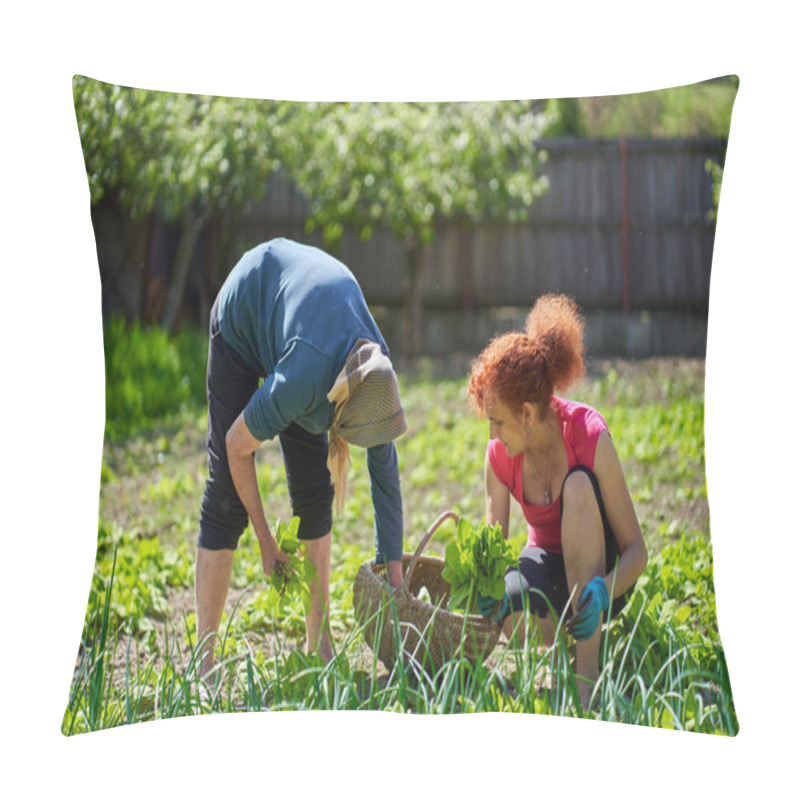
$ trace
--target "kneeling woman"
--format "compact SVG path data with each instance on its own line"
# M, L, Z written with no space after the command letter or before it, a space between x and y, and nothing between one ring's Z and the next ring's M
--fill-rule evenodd
M624 605L631 588L646 566L647 556L642 534L614 445L602 415L589 406L559 398L553 391L564 392L584 373L583 320L575 303L563 295L545 295L538 300L526 320L525 333L506 333L495 338L474 363L468 389L472 409L491 423L485 463L486 522L501 525L507 538L511 496L518 502L528 523L528 540L517 567L506 574L506 595L500 612L483 600L484 614L494 614L509 639L518 628L527 607L545 644L552 643L558 619L549 611L548 600L558 618L566 608L567 630L576 640L576 669L582 701L586 706L599 673L599 650L603 619L616 615Z

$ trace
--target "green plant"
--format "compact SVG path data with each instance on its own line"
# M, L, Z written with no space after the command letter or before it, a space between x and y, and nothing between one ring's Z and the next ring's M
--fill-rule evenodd
M118 439L167 416L200 407L205 403L205 377L207 346L207 335L186 329L171 335L158 328L148 328L137 322L128 323L119 315L108 320L103 332L105 361L106 435Z
M90 593L90 606L96 597L107 595L109 624L115 628L124 622L132 634L141 635L152 644L154 640L154 621L164 619L169 610L167 594L170 589L191 586L193 579L193 562L189 553L188 544L184 541L174 548L165 549L156 537L138 537L135 532L110 525L101 520L98 530L98 553Z
M455 538L445 549L445 566L441 576L452 586L448 605L453 610L475 611L478 595L501 602L505 589L504 577L508 568L517 562L514 547L504 538L502 528L499 524L493 526L483 523L477 529L463 517L458 522Z
M199 646L196 642L185 658L175 649L175 638L166 634L158 668L153 657L143 665L127 648L123 682L114 679L113 663L118 639L110 624L109 608L115 574L113 567L103 596L96 596L82 642L82 650L62 728L66 735L135 722L203 713L262 710L345 710L378 709L403 713L439 714L492 711L585 717L689 731L735 735L738 730L725 663L717 646L709 648L710 657L703 665L695 658L696 644L684 642L678 632L689 618L666 610L656 615L634 604L604 633L600 677L595 687L592 709L585 711L579 703L569 642L558 636L550 647L541 647L534 630L526 626L519 644L509 642L487 663L472 666L458 657L444 663L435 675L428 675L414 659L398 660L383 677L378 670L377 658L364 662L353 627L341 640L335 660L327 663L288 647L279 639L273 656L267 659L244 630L225 635L236 639L227 646L207 700L200 697L196 680ZM665 574L662 590L675 594L682 577L697 574L701 583L709 583L705 567L707 546L679 543L668 556L679 568L676 574ZM662 575L665 563L657 563L653 575ZM653 650L659 655L655 662L648 657ZM360 669L350 667L358 658Z
M299 597L306 606L310 600L309 585L314 577L314 568L312 562L304 556L304 549L298 539L299 517L293 517L288 524L277 520L275 527L274 535L280 550L288 556L288 560L284 562L278 562L269 578L270 594L276 597L276 604L278 608L286 600L293 597Z
M113 706L106 701L113 685L113 657L117 645L116 630L112 623L111 606L112 589L116 564L117 548L114 546L110 574L100 591L93 591L90 595L89 605L81 642L77 666L62 727L63 733L69 735L78 730L97 730L115 725L117 717Z
M610 138L627 137L727 137L730 126L733 105L738 88L738 77L726 76L695 84L673 87L647 92L579 98L578 103L585 134L590 137Z
M716 221L719 207L723 174L723 166L711 159L707 159L704 166L705 171L712 177L712 205L708 212L708 219Z
M336 658L328 665L303 654L306 628L301 593L265 585L257 540L249 528L239 541L231 589L244 591L222 619L218 663L207 700L199 696L196 677L199 654L192 604L194 517L202 488L184 455L202 447L197 416L155 418L155 428L142 420L118 441L104 442L114 476L102 486L96 572L63 730L68 734L190 714L271 709L367 709L423 714L494 711L584 717L699 732L735 735L738 727L717 626L708 517L696 512L705 508L702 362L684 360L667 369L663 363L622 365L580 385L575 396L598 407L609 422L643 527L648 526L650 560L622 614L604 629L600 673L592 709L584 712L575 699L574 647L567 636L546 647L527 628L520 640L500 644L485 662L472 667L455 657L431 677L413 660L384 667L368 649L355 623L352 590L356 570L372 555L374 524L365 451L354 447L350 486L343 515L335 517L331 546L330 625ZM464 380L403 374L399 377L410 431L398 441L408 548L443 509L452 508L464 519L478 519L483 499L482 470L487 432L485 423L465 413ZM291 519L278 445L268 444L258 453L261 490L272 514ZM443 526L429 547L438 554L458 538L458 526ZM273 526L280 541L288 543L296 533L291 522ZM509 550L519 552L525 533L509 541ZM509 529L524 531L524 519L512 520ZM161 336L156 328L141 335Z
M286 563L279 562L266 581L266 586L260 585L264 578L258 545L254 543L253 537L243 537L243 546L239 548L236 570L236 584L256 589L242 606L238 620L232 620L233 631L238 634L251 630L276 631L280 627L282 634L300 637L305 632L305 616L310 600L310 586L315 576L314 565L305 555L302 543L298 538L299 518L294 517L287 523L277 519L273 527L273 533L280 549L289 557Z

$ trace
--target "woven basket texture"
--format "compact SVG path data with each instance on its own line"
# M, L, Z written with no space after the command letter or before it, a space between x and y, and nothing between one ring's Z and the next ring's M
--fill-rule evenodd
M474 665L486 659L497 643L501 629L497 624L478 615L465 615L447 610L450 586L442 577L444 562L441 558L420 554L436 529L445 518L458 518L451 512L445 512L429 530L414 555L405 554L403 558L404 582L392 591L385 579L383 566L371 561L361 565L353 584L355 617L361 626L366 642L386 668L391 672L397 660L398 642L404 663L416 663L433 676L445 662L461 656ZM431 602L418 598L423 588L427 589Z

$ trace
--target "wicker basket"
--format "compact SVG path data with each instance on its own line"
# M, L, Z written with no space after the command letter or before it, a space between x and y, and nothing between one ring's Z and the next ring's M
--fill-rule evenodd
M444 512L426 533L413 556L405 554L403 558L404 581L398 589L390 589L384 576L385 568L372 561L363 564L357 573L354 584L354 609L367 643L390 672L396 663L397 644L402 643L403 661L417 664L432 675L447 661L456 656L462 657L474 664L483 661L497 644L500 628L497 623L477 615L456 614L447 610L450 586L442 577L444 562L441 558L420 555L437 529L448 517L458 521L456 513ZM423 586L427 589L432 603L417 598Z

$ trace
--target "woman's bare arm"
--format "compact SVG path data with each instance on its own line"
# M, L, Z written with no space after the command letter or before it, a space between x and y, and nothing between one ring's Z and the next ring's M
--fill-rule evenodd
M490 462L489 456L487 451L484 467L485 499L485 509L486 521L488 525L501 524L504 537L508 538L508 532L510 513L510 493L507 487L501 483L495 474Z
M226 434L226 444L229 467L235 488L250 519L260 547L263 568L265 575L269 576L274 568L276 561L286 561L288 557L280 552L276 541L273 536L265 515L258 486L253 455L262 442L252 436L244 421L243 411L237 418Z

